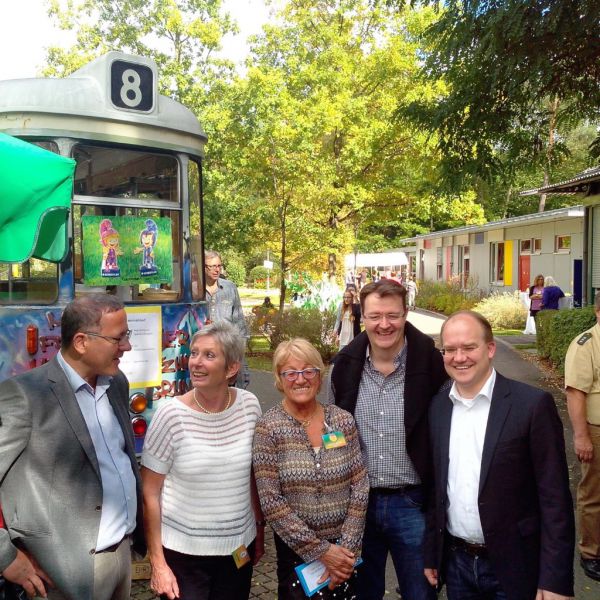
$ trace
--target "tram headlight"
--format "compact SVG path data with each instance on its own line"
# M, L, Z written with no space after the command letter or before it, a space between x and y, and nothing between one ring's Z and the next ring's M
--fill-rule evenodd
M31 324L26 327L26 349L29 354L32 355L36 354L38 347L38 340L39 342L38 333L38 329L35 325Z
M148 429L148 425L144 417L138 416L131 419L131 425L133 430L134 436L139 438L144 437Z
M130 397L129 408L130 412L137 414L141 414L146 410L148 402L144 394L140 393L135 393Z

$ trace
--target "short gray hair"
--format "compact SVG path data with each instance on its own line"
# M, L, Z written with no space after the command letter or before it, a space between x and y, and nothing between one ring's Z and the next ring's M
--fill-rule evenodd
M197 339L204 337L213 337L221 347L225 357L226 367L228 368L234 363L240 363L244 360L245 346L245 339L235 326L226 321L221 321L211 324L201 329L193 335L190 344L190 349Z
M205 250L204 257L206 262L207 259L217 258L222 262L223 262L222 258L219 252L212 250Z
M557 285L555 280L552 276L548 275L547 277L546 275L544 282L544 286L547 287L555 286Z

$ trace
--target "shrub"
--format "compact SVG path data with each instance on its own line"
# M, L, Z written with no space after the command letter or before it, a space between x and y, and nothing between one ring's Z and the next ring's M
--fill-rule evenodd
M424 281L418 283L419 288L419 292L416 298L416 303L418 307L430 310L448 315L458 310L472 308L481 297L481 291L475 288L462 289L459 279L455 279L445 282Z
M227 278L234 283L238 287L245 285L246 275L246 269L243 263L236 257L230 255L225 259L225 263Z
M303 337L313 344L327 364L338 349L332 333L336 317L335 312L331 311L322 312L316 308L291 308L275 316L272 322L272 330L270 336L270 347L274 350L280 342L297 337Z
M536 317L537 347L539 355L550 359L562 374L564 370L564 360L570 342L579 334L593 326L596 321L594 307L590 306L581 309L561 310L548 310L539 312Z
M248 281L251 286L258 289L266 289L266 280L268 271L264 266L258 265L251 269L248 275Z
M527 318L527 310L520 298L519 290L512 292L494 292L476 305L474 309L485 317L489 321L493 328L508 329L523 329Z

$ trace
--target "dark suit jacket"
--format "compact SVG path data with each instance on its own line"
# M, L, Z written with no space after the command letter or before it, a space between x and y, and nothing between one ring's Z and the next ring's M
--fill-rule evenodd
M573 596L573 557L575 541L573 508L569 485L562 424L552 396L541 390L506 378L497 373L483 446L479 493L479 512L485 541L495 573L509 600L534 600L537 587L568 596ZM448 390L435 396L430 408L430 427L434 468L434 501L430 505L426 538L426 567L437 568L443 578L443 558L444 534L446 527L447 489L450 427L453 407Z
M407 452L424 485L429 482L430 472L428 410L431 399L448 379L443 363L442 354L436 349L432 339L408 322L404 325L407 344L407 353L404 392L404 412ZM367 333L363 332L336 355L331 377L335 393L335 404L354 415L367 348L369 343Z
M7 529L0 532L0 572L16 557L15 545L27 549L36 559L67 598L74 600L93 600L93 557L100 523L102 499L102 485L97 457L81 411L65 374L55 358L47 364L2 382L0 389L0 499ZM128 382L121 372L113 380L107 394L124 435L127 453L136 477L138 507L137 528L134 534L134 548L142 555L145 551L143 540L141 483L135 455L133 435L128 414Z

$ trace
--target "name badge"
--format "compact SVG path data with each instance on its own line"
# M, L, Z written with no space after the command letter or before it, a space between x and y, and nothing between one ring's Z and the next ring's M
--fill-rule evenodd
M344 433L340 431L331 431L333 432L326 433L322 435L323 443L325 449L332 449L345 446L346 444Z
M232 555L237 568L240 569L245 565L250 562L251 559L248 551L245 545L242 545L232 552Z

